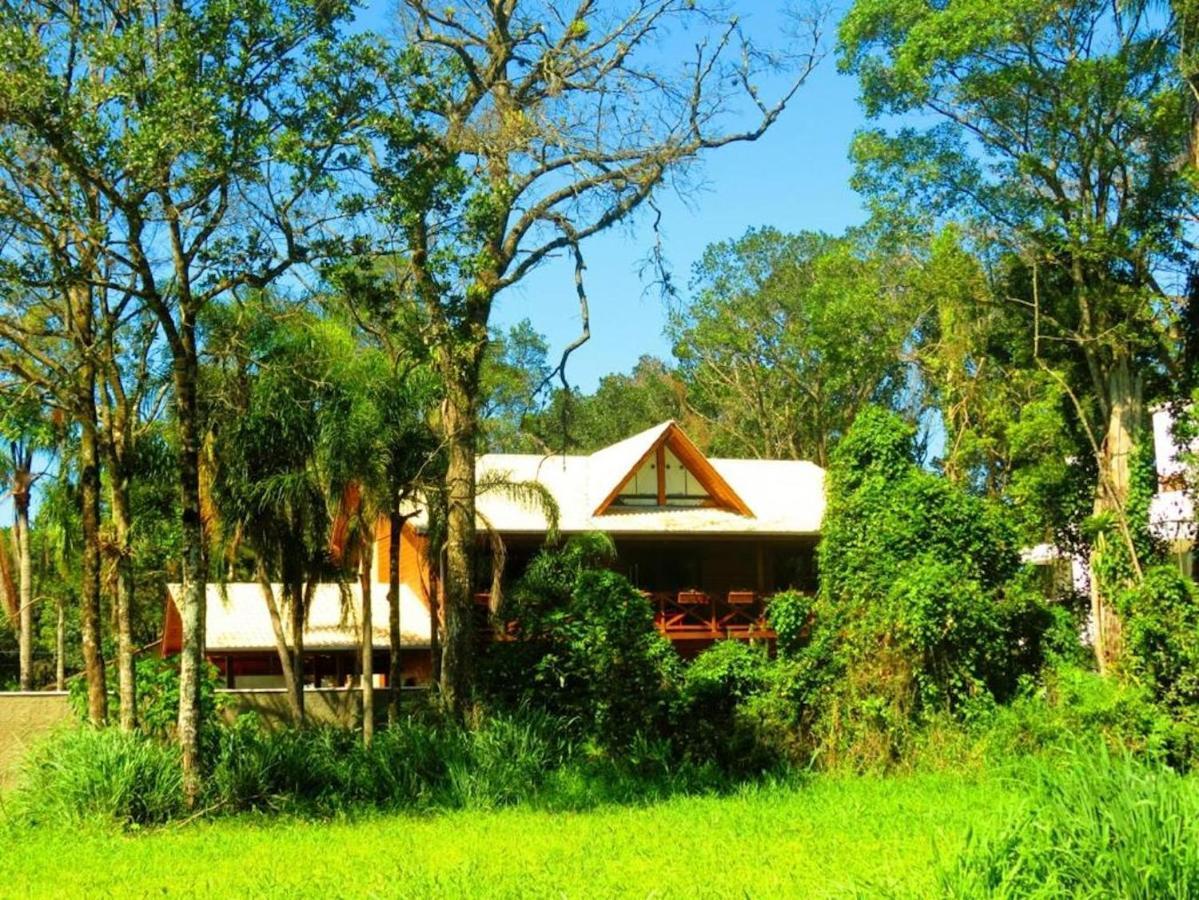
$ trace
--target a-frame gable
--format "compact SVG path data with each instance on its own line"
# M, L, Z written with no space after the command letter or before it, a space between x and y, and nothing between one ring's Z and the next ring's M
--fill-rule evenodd
M594 512L597 517L613 509L710 507L724 509L752 517L751 510L675 422L665 423L660 434L615 485Z

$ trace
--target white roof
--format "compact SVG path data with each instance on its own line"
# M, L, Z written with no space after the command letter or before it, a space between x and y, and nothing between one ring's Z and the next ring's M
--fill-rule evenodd
M1176 443L1173 432L1173 418L1169 408L1162 408L1153 412L1152 418L1157 474L1163 479L1185 475L1185 466L1180 457L1181 451ZM1198 446L1188 449L1199 450Z
M820 530L824 509L824 469L808 461L731 459L707 460L751 510L752 516L710 507L662 509L611 508L597 517L594 512L644 457L673 423L668 421L587 456L565 455L485 454L477 460L477 474L480 484L476 507L481 517L500 533L544 533L547 521L540 507L523 504L502 488L487 486L494 478L510 482L536 481L548 489L559 505L559 529L563 532L605 531L614 534L683 534L816 535Z
M1168 542L1193 540L1196 535L1194 501L1187 491L1180 490L1160 492L1154 495L1150 502L1149 514L1151 531L1157 538Z
M276 645L264 594L259 583L208 584L206 610L206 649L211 652L274 650ZM323 583L316 586L310 603L304 637L305 650L356 649L359 645L361 614L361 590L358 584ZM430 614L422 601L406 585L402 585L400 603L401 646L420 648L430 646ZM389 609L386 586L376 584L371 595L373 646L381 650L389 647L388 619ZM287 633L287 614L283 606L281 585L275 584L274 590ZM177 603L180 584L170 584L168 590L172 600Z

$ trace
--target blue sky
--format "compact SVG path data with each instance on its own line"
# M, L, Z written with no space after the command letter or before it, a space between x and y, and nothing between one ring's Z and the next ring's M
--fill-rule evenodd
M831 54L822 61L773 128L756 143L734 145L707 155L698 172L703 186L686 197L662 196L664 250L684 300L692 266L708 244L741 235L747 228L768 225L788 232L808 229L838 232L865 219L860 198L850 189L849 144L855 130L867 124L857 99L856 79L838 74ZM602 374L630 369L643 353L669 357L670 347L662 332L667 310L659 294L637 275L654 237L648 219L643 216L585 244L592 340L571 357L568 373L573 385L591 391ZM573 265L563 261L548 264L499 298L495 323L503 327L527 317L549 340L552 361L579 331L579 316L573 281ZM750 32L762 30L748 15Z

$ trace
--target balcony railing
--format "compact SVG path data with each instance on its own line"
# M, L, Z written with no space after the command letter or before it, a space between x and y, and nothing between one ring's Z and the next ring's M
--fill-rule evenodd
M730 638L746 640L755 639L771 640L776 636L765 621L763 600L755 591L737 590L719 594L699 590L689 589L680 591L661 591L643 592L655 609L655 628L671 640L708 640Z
M750 640L773 640L776 636L765 620L764 598L752 590L734 590L718 594L694 589L677 591L641 591L654 607L654 627L666 637L674 641L731 639ZM477 614L476 621L482 638L493 640L511 640L515 633L515 622L499 627L490 619L488 592L476 592L474 597Z

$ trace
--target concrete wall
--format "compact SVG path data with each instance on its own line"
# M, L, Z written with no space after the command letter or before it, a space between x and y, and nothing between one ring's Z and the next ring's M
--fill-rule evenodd
M10 781L17 767L31 745L37 742L57 726L74 721L65 692L0 692L0 787Z
M10 783L29 747L47 735L57 726L70 726L77 721L70 709L65 692L0 692L0 788ZM305 690L305 708L308 721L314 724L356 727L361 717L361 693L355 688ZM241 712L255 712L266 727L273 728L291 723L290 709L283 689L260 689L256 690L222 690L217 692L226 700L224 715L229 721ZM376 712L379 717L385 716L389 695L389 689L375 689ZM423 688L404 688L405 696L420 696L425 692Z
M307 688L305 692L305 717L310 724L356 727L361 721L361 694L359 688ZM245 712L255 712L266 727L277 727L291 723L291 711L285 691L279 688L225 690L217 692L228 700L223 714L228 721ZM385 688L375 688L376 717L384 716L391 692ZM419 696L424 694L424 688L403 688L402 693L406 696Z

